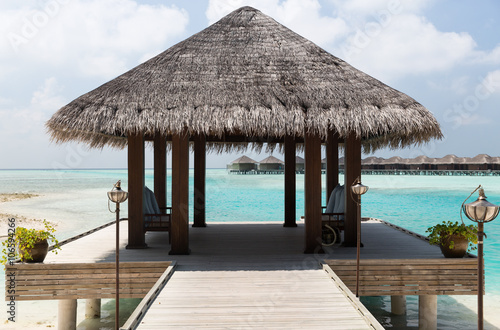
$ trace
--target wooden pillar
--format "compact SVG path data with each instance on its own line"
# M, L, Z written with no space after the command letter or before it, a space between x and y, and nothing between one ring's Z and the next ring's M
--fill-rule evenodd
M166 137L158 135L154 139L154 191L155 195L158 205L161 209L166 207Z
M355 201L356 198L351 198L351 187L355 179L359 176L361 176L361 141L354 133L348 135L345 140L345 154L344 173L345 182L344 180L345 190L345 217L344 246L355 247L357 242L357 205Z
M419 329L424 330L437 330L437 295L419 295Z
M189 254L189 191L189 134L185 131L180 134L174 134L172 138L172 209L171 232L171 250L168 254L175 255L182 255Z
M308 133L307 132L305 135L305 219L305 253L324 253L321 242L321 192L321 140L319 136Z
M285 205L284 206L285 212L284 227L297 227L296 220L296 155L295 151L296 145L294 137L290 136L286 136L284 141L285 147L285 152L284 156L285 160L284 179L284 201Z
M326 151L326 167L326 201L327 205L331 193L339 182L339 165L338 160L339 156L338 147L338 134L330 130L327 138Z
M144 176L144 170L145 166L144 159L144 138L142 134L130 134L128 137L128 190L129 194L128 201L128 242L127 249L146 248L144 227L143 204Z
M72 330L76 330L77 314L77 299L69 299L65 300L59 300L58 305L58 329Z
M206 140L205 135L197 135L194 139L194 218L193 227L206 227L205 195L206 191L205 187L206 183Z
M391 296L391 313L397 315L405 315L406 313L406 296L404 295L395 295Z
M86 299L85 314L85 318L88 319L93 319L100 318L101 314L101 299Z

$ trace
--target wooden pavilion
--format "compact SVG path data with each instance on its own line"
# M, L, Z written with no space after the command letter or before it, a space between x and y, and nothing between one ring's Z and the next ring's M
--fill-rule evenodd
M202 31L175 45L153 58L64 106L48 121L47 128L56 142L76 140L97 148L108 146L128 149L128 234L128 248L145 248L143 204L145 142L154 144L154 191L160 207L166 206L166 151L171 148L172 178L171 254L189 254L189 171L189 147L194 150L194 226L205 227L205 166L207 149L222 151L280 147L285 151L285 204L284 227L296 227L295 182L296 147L305 148L305 253L321 253L321 147L326 146L327 164L327 197L338 182L338 150L341 145L345 151L345 184L349 187L360 174L362 149L368 152L383 147L397 148L423 143L442 136L439 125L431 113L415 100L356 69L252 7L242 7ZM356 245L357 207L351 198L345 198L345 246Z

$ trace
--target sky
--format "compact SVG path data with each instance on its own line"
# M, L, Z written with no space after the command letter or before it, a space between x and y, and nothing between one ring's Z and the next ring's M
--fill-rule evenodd
M60 108L81 95L99 86L205 28L237 8L248 5L256 8L355 67L414 98L430 110L441 125L445 138L425 145L396 150L383 149L362 157L375 156L387 158L394 156L413 157L421 155L440 157L450 154L471 157L481 153L500 156L500 13L500 1L432 0L191 0L32 0L14 1L0 0L0 169L28 169L127 168L126 150L109 149L89 150L85 145L73 143L57 144L51 142L45 127L46 121ZM221 168L242 154L208 154L207 168ZM258 161L268 156L247 151L247 155ZM152 151L147 150L146 167L152 167Z

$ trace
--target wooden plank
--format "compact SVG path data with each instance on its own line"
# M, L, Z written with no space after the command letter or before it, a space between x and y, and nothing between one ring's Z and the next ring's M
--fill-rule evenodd
M360 295L370 296L383 295L418 295L435 294L472 295L477 293L477 259L443 259L378 259L362 260L360 270ZM328 266L351 289L355 289L356 275L355 260L326 260Z
M161 135L156 135L154 138L154 192L159 208L162 209L167 206L166 199L166 186L167 182L166 169L167 165L166 158L166 149L167 145L166 141L166 137Z
M111 273L116 264L112 263L97 263L83 264L71 263L69 264L16 264L12 266L6 266L6 271L15 274L15 296L17 300L75 299L112 297L116 289L115 285L116 281L115 274ZM139 297L145 295L172 263L168 262L126 262L119 264L124 272L120 274L120 292L123 297ZM6 295L8 301L12 295Z
M321 139L316 135L309 133L305 133L305 187L304 191L305 197L305 253L323 253L321 241L321 227L322 223L321 216Z
M205 135L198 134L194 138L194 204L193 227L206 227L206 212L205 208L206 196L205 197L206 191L205 187L206 181L206 140Z
M144 138L142 134L129 134L128 139L128 190L129 194L128 199L128 243L127 248L131 249L142 248L146 248L144 228L143 207L144 172L145 165L144 162Z
M172 140L172 210L171 233L171 249L169 254L174 255L184 255L189 254L189 136L186 130L182 133L173 135Z
M296 220L296 149L296 145L294 137L290 136L285 136L285 152L284 156L285 160L284 181L284 227L297 227Z
M355 247L357 242L357 205L351 196L351 187L355 179L359 176L361 176L361 140L357 137L355 133L350 133L345 140L345 158L344 171L345 201L344 239L343 246L350 247Z

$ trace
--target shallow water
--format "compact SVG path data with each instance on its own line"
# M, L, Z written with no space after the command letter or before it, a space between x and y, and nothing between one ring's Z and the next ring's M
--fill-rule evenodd
M127 191L127 170L69 170L65 171L43 170L0 170L0 193L11 193L16 192L41 194L41 197L0 204L0 213L20 214L31 217L51 220L58 224L57 235L59 239L67 238L114 220L114 215L108 211L106 194L117 180L122 180L122 187ZM490 202L500 204L500 177L434 176L399 176L365 175L362 182L371 188L363 197L362 215L382 219L424 235L427 227L445 220L460 221L460 206L464 200L479 184L483 185ZM207 173L206 198L207 222L244 221L282 221L284 209L283 175L229 175L224 169L208 169ZM498 326L500 322L496 312L500 307L500 260L500 219L484 225L488 237L485 241L486 275L485 320L489 319ZM440 297L439 307L447 309L439 314L439 329L462 329L475 326L475 297ZM366 303L388 327L411 329L417 326L414 322L418 304L415 297L409 297L407 317L390 317L390 298L366 298ZM297 175L297 216L304 215L304 175ZM146 186L153 187L153 170L146 170ZM190 177L191 184L190 201L192 206L192 170ZM486 329L496 329L493 325L486 324ZM476 193L469 201L473 201L478 197ZM464 305L470 307L470 311L464 311ZM166 195L172 194L168 186ZM125 218L126 209L120 214ZM170 183L170 170L167 177ZM471 223L464 217L466 223Z

